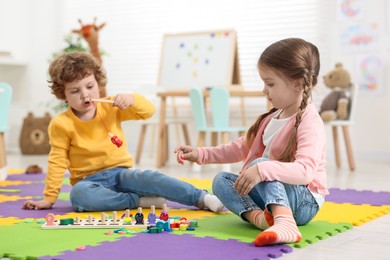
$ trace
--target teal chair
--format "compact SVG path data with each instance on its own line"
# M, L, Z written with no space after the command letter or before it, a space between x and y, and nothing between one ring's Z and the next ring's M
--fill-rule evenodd
M12 96L12 89L10 85L9 84L0 82L0 169L5 167L6 165L6 155L5 140L4 135L6 131L8 128L8 121L10 112L10 108Z
M230 103L229 105L230 96L228 90L224 88L215 87L210 90L210 107L212 122L212 124L208 125L205 106L205 98L201 90L197 88L192 88L189 94L191 102L193 116L195 123L195 127L198 132L198 138L197 145L198 147L205 146L206 133L211 133L211 146L218 146L218 136L221 136L221 144L229 142L229 133L238 133L239 136L244 134L247 128L243 127L234 127L230 126ZM230 171L230 164L223 170ZM200 170L200 168L194 165L194 170Z

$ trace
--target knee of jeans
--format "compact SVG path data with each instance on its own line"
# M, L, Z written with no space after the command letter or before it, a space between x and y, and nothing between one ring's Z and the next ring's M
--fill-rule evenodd
M91 189L95 188L100 187L100 184L96 183L77 183L72 189L70 193L70 201L75 211L81 212L85 211L83 205L85 202L90 200L90 196L92 195Z
M227 177L232 173L223 172L219 172L214 178L212 184L212 189L214 194L217 194L218 192L223 190L226 189L226 182L229 178Z
M224 172L221 172L217 174L213 179L212 184L212 188L214 192L221 186L222 180L224 177Z

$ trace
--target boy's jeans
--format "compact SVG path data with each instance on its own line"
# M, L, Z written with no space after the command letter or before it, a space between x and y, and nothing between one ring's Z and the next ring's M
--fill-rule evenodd
M72 189L70 195L70 200L75 211L110 211L135 208L139 206L139 197L161 197L187 205L196 206L200 208L204 208L203 198L207 192L196 188L193 185L165 175L157 171L147 170L142 171L137 169L127 168L114 168L108 170L99 172L89 176L78 182Z

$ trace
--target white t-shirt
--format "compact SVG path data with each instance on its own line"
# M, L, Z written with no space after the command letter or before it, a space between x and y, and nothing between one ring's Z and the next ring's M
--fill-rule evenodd
M265 158L269 158L269 148L272 141L279 131L279 130L283 128L283 127L290 118L278 119L279 116L282 111L283 110L279 110L271 119L267 126L266 127L263 134L263 143L266 148L265 149L263 153L263 157Z

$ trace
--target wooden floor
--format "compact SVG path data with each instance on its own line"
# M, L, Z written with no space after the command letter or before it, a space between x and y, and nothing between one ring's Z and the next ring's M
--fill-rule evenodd
M303 249L296 249L290 254L285 255L280 259L343 259L390 259L390 213L372 221L335 236L308 246ZM337 169L330 160L327 167L328 181L329 188L353 189L360 190L383 191L390 192L390 162L382 163L357 161L356 172L349 172L346 161L342 168ZM201 172L193 172L192 167L188 164L183 166L176 164L172 157L170 161L165 167L158 170L168 175L175 177L179 177L203 179L211 179L222 169L221 166L203 166ZM15 168L25 168L31 164L37 164L44 168L47 166L47 156L22 156L16 153L9 153L7 158L8 162L8 167ZM155 169L155 159L150 157L145 153L139 165L135 167L145 169ZM233 165L233 171L237 173L241 165Z

